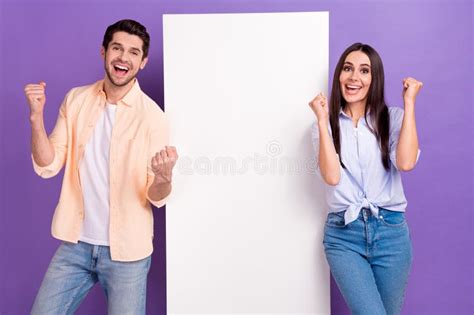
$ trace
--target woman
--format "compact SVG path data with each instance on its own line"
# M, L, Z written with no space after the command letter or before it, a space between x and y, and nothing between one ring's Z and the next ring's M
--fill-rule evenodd
M336 67L329 106L324 95L320 94L309 104L318 119L312 130L319 172L326 185L329 212L325 227L324 244L326 256L333 276L353 314L399 314L403 303L404 293L412 258L412 248L404 212L407 204L402 187L400 171L412 170L418 160L419 150L414 111L415 99L423 83L411 78L403 79L403 92L404 110L394 107L387 107L384 100L384 76L383 65L379 55L372 47L359 43L347 47Z

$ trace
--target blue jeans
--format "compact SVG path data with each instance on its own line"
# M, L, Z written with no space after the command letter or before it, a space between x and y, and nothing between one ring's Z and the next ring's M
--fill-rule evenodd
M362 209L358 219L344 226L344 212L328 214L324 235L324 244L326 256L332 274L345 300L353 314L373 315L400 314L403 302L405 289L412 260L412 248L407 224L405 218L405 213L385 210L380 208L379 217L374 217L368 209Z
M104 290L108 301L108 314L145 314L147 276L151 261L151 256L138 261L129 262L111 261L109 246L101 246L80 242L76 244L64 242L60 245L53 258L46 273L30 314L53 315L73 314L95 283L99 282Z

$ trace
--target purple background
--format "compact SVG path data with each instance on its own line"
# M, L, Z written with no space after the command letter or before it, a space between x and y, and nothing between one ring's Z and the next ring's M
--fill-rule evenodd
M328 10L330 14L330 72L345 47L356 41L369 43L378 50L385 64L387 100L392 105L401 105L401 79L409 75L421 80L425 84L417 103L417 118L422 154L417 168L403 177L409 205L407 213L414 247L414 263L408 286L403 314L474 314L473 273L473 126L473 54L473 5L471 1L356 1L274 0L245 0L227 1L217 0L95 1L16 1L2 1L0 8L0 50L1 170L0 253L0 314L27 314L48 264L59 242L50 236L51 217L58 198L62 175L45 182L33 173L30 158L28 111L23 92L26 83L44 80L48 83L45 121L48 132L52 130L61 100L71 87L87 84L103 77L103 64L98 52L106 26L122 18L135 18L148 27L152 37L150 62L140 76L140 82L144 91L160 104L164 103L163 86L162 13L277 12L317 11ZM160 209L155 211L155 249L148 290L148 314L166 314L165 237L165 211ZM105 314L105 299L100 287L96 286L80 308L78 314ZM350 314L334 284L332 291L332 314Z

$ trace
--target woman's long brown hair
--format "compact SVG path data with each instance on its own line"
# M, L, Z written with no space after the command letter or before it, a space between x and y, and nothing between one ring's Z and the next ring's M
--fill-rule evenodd
M364 114L365 120L369 128L376 137L381 151L383 167L389 171L389 135L390 123L388 109L385 101L384 90L384 73L382 60L379 55L371 46L360 43L355 43L346 49L339 59L335 69L330 100L330 122L333 140L336 151L339 156L341 165L345 168L341 156L341 147L340 134L339 117L340 111L344 109L346 104L341 91L339 78L347 56L354 51L360 51L367 55L371 63L371 68L372 80L370 85ZM371 124L367 123L367 115L369 117Z

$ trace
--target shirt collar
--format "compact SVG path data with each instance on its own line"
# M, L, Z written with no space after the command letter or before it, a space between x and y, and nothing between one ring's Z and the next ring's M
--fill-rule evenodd
M341 115L347 118L352 119L352 117L351 117L344 112L342 108L341 107L339 115L341 116ZM367 115L369 116L370 111L366 113L368 114ZM362 116L361 118L363 118Z
M342 106L340 110L339 116L341 116L345 117L349 119L353 119L343 111Z
M361 122L364 125L368 125L372 126L371 122L370 121L370 115L367 119L367 123L365 117L361 117L359 120L359 123L358 126ZM346 119L349 119L352 123L352 117L348 115L344 112L342 108L340 110L339 117L341 117L341 116ZM369 114L368 112L367 115Z
M141 93L141 89L139 85L138 81L135 77L135 81L132 87L122 99L118 101L118 103L122 103L127 106L131 107L135 104L137 99ZM94 84L94 90L95 90L97 94L101 95L106 98L106 95L103 86L104 88L104 81L103 79L98 81Z

